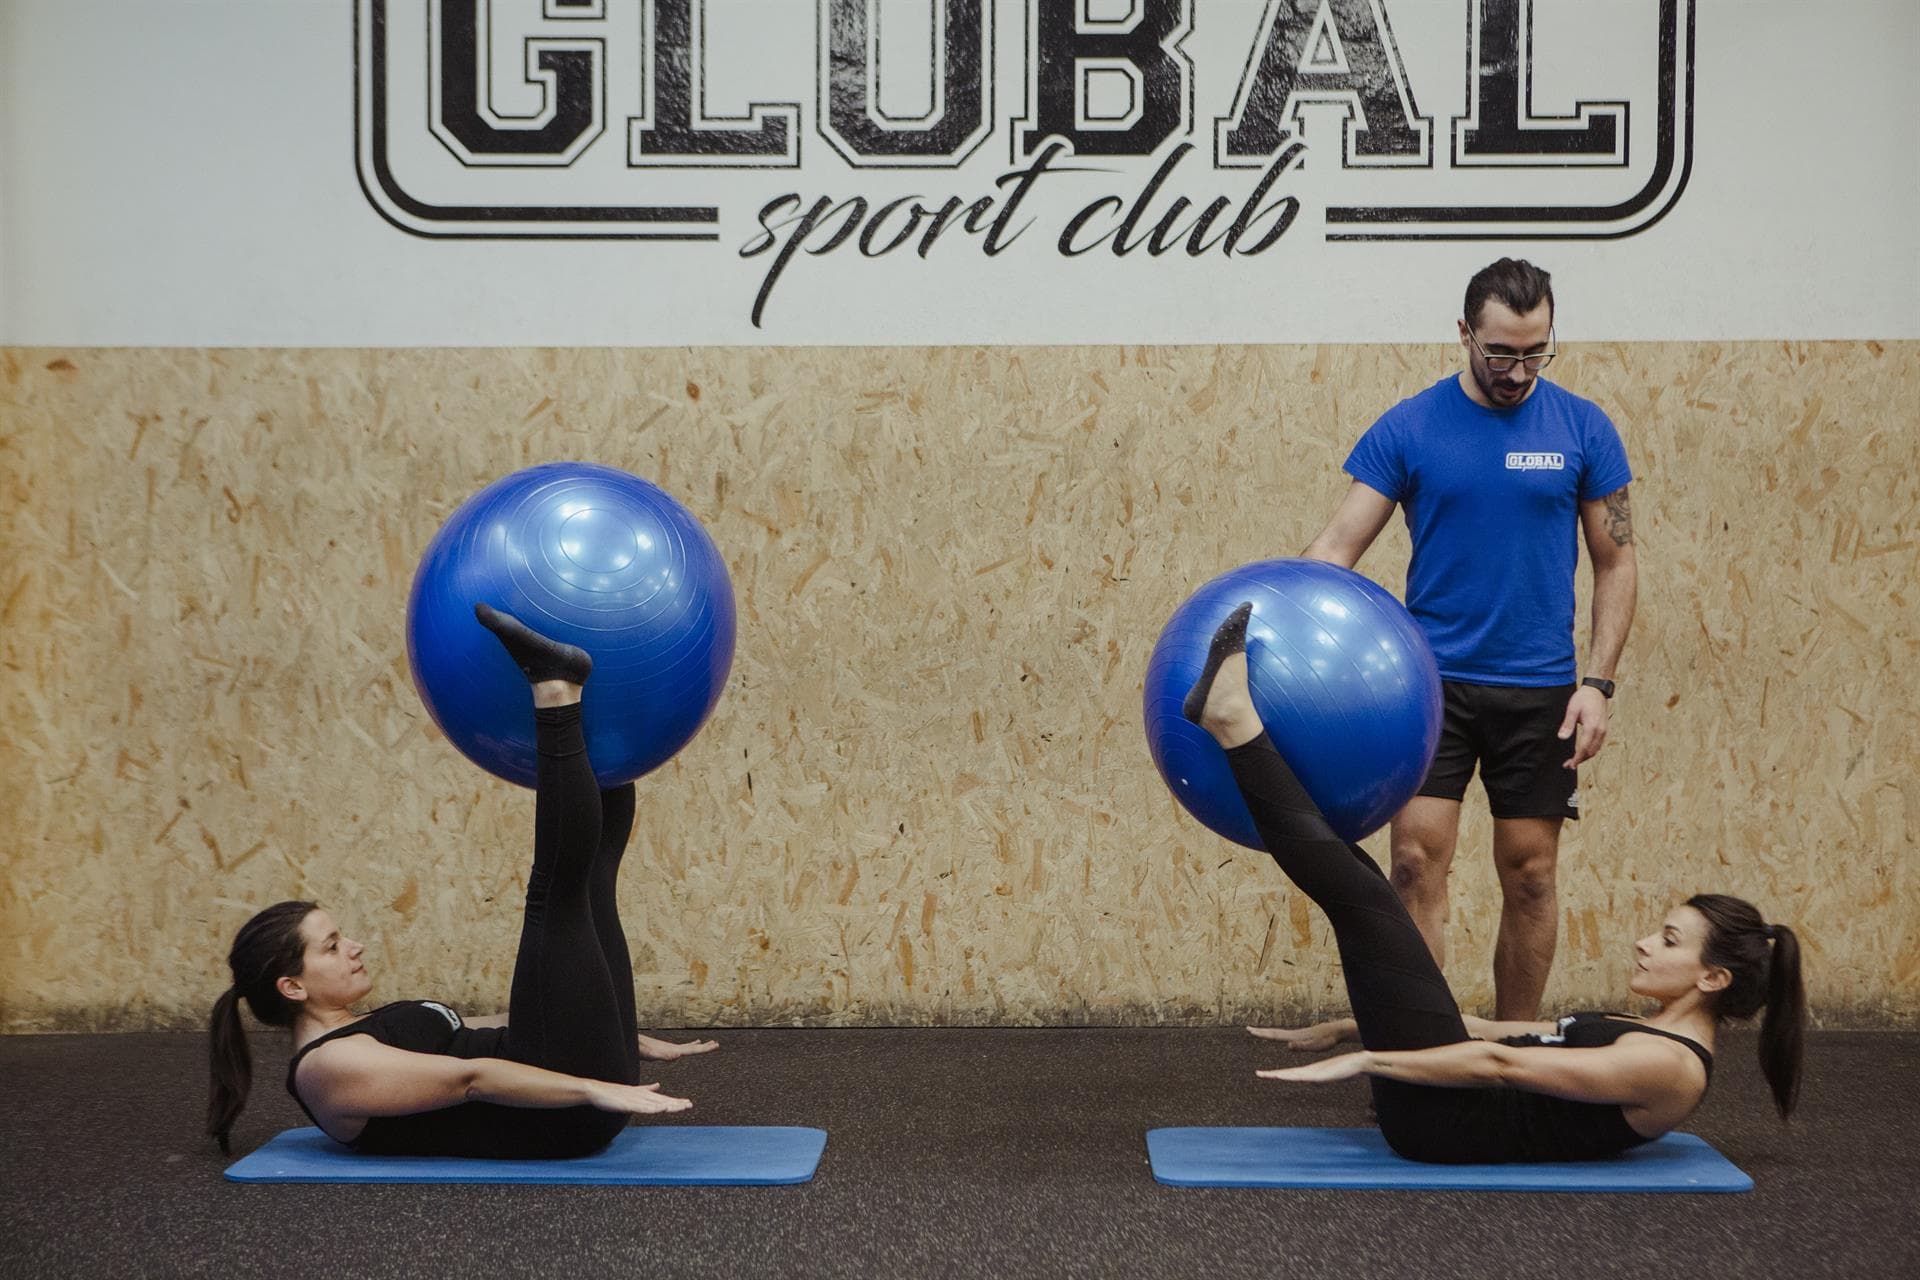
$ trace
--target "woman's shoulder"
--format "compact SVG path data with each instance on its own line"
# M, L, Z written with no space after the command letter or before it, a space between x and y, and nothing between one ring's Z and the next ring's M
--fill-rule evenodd
M1651 1025L1635 1015L1613 1012L1594 1012L1570 1015L1567 1022L1568 1043L1609 1044L1630 1033L1640 1033L1662 1040L1678 1049L1689 1051L1711 1076L1713 1064L1713 1053L1703 1044L1692 1037Z
M378 1036L378 1019L390 1006L383 1006L348 1023L317 1035L303 1042L296 1043L288 1069L289 1082L321 1050L356 1036Z
M410 1000L391 1002L360 1016L352 1021L296 1045L293 1064L296 1068L302 1060L323 1047L359 1036L368 1036L381 1043L400 1048L412 1048L457 1030L461 1025L459 1015L446 1006L432 1001Z
M422 1053L438 1053L459 1028L459 1016L449 1008L434 1001L409 1000L392 1002L297 1046L287 1068L287 1083L290 1091L299 1082L316 1085L332 1074L366 1067L364 1053L397 1050Z

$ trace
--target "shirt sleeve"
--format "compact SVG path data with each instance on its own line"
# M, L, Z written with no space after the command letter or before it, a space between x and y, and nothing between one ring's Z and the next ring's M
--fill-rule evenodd
M1343 469L1349 475L1395 503L1403 503L1407 495L1406 465L1398 412L1390 410L1378 418L1356 443L1345 461Z
M1590 410L1586 434L1585 465L1579 497L1582 502L1592 501L1610 494L1629 484L1633 478L1622 441L1613 423L1603 411L1595 407Z

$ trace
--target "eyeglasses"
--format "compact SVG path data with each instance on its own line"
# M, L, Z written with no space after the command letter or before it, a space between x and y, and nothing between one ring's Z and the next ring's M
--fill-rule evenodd
M1489 355L1481 344L1471 325L1467 325L1467 330L1476 350L1491 371L1498 373L1510 372L1517 364L1523 363L1529 372L1536 373L1545 368L1557 355L1556 350L1520 355ZM1550 348L1555 344L1554 332L1550 327L1549 340Z

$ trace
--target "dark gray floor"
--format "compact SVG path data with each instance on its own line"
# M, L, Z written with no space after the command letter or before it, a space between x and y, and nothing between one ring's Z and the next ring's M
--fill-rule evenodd
M0 1037L0 1273L10 1276L638 1276L1302 1277L1594 1275L1844 1277L1915 1275L1920 1251L1920 1032L1819 1033L1812 1042L1804 1112L1790 1131L1771 1119L1747 1035L1723 1043L1714 1095L1691 1125L1756 1179L1751 1195L1547 1195L1166 1189L1151 1180L1143 1131L1160 1125L1364 1124L1364 1085L1286 1086L1253 1080L1252 1070L1285 1056L1233 1029L720 1031L721 1052L660 1070L660 1079L698 1104L681 1122L807 1124L830 1130L817 1180L788 1188L241 1186L222 1180L224 1161L198 1130L204 1098L204 1041L191 1035ZM279 1086L284 1045L260 1038L256 1101L235 1135L238 1153L303 1120Z

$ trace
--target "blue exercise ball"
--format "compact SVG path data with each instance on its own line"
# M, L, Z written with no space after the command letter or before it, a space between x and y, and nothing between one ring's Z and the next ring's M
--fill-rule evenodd
M668 760L695 734L716 704L731 668L737 622L731 583L720 552L692 514L657 485L611 467L571 462L535 466L501 478L462 503L431 541L413 580L407 611L407 647L414 682L434 722L466 757L504 780L531 787L535 779L534 719L527 681L495 637L474 618L473 605L482 601L514 615L542 633L588 650L595 664L583 699L582 718L590 759L603 787L634 780Z
M1172 615L1151 654L1143 693L1145 727L1153 762L1183 807L1215 833L1250 848L1263 848L1219 744L1181 714L1184 698L1203 671L1212 633L1241 602L1254 603L1248 630L1249 678L1255 705L1271 739L1342 839L1358 840L1385 824L1417 791L1431 763L1441 730L1442 695L1437 663L1424 636L1404 606L1374 582L1351 570L1308 559L1275 559L1244 565L1206 583Z

